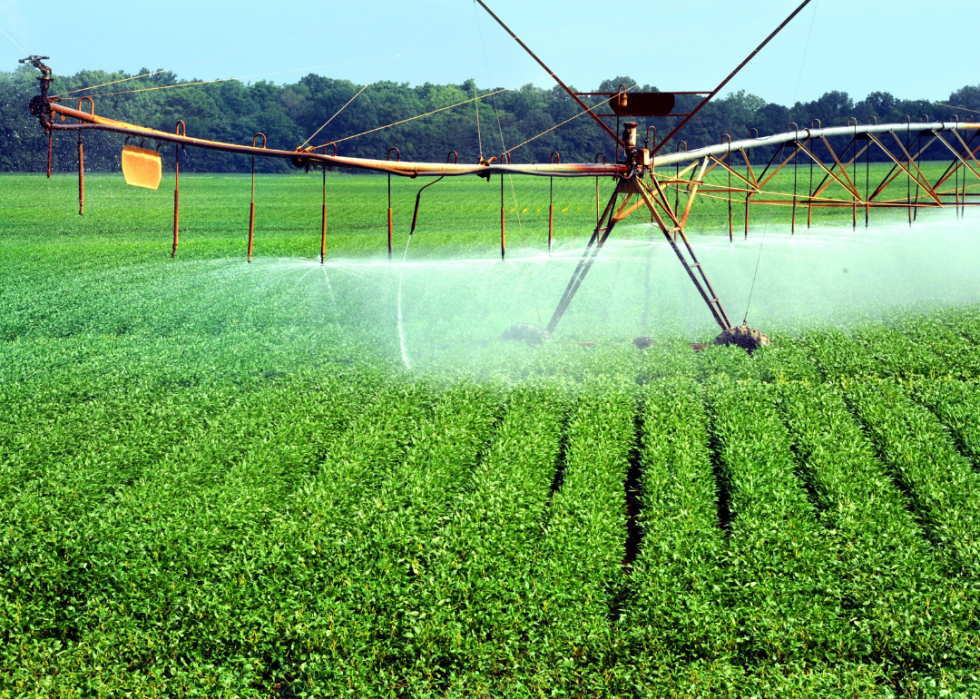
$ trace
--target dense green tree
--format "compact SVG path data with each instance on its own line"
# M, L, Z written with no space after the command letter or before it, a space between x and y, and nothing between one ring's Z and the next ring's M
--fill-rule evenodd
M51 89L68 104L76 107L79 95L93 94L99 114L172 132L178 119L185 122L189 136L248 144L255 133L264 132L269 148L292 149L304 144L319 146L337 141L340 155L383 159L390 147L397 147L403 160L443 161L455 150L461 162L472 162L511 150L514 162L547 162L556 151L564 162L615 158L614 143L559 86L544 90L530 85L492 95L471 80L459 85L446 85L379 82L366 87L309 73L294 84L280 85L270 82L179 80L172 72L143 69L133 75L120 71L85 70L71 76L57 76ZM832 90L815 100L788 108L740 91L712 101L664 149L672 153L682 139L690 150L719 142L728 134L734 140L746 137L753 127L761 135L782 132L793 122L803 129L818 121L824 126L845 125L852 116L862 124L875 117L881 123L924 118L945 118L950 109L925 100L900 100L886 92L873 92L857 103L846 93ZM45 165L47 138L26 108L37 89L36 70L24 66L13 72L0 72L0 171L37 171ZM95 170L117 170L123 136L86 131L86 167ZM248 171L249 158L195 149L184 160L188 171ZM55 139L54 168L64 171L77 167L77 140L74 134L58 134ZM949 96L949 104L980 111L980 86L967 86ZM650 125L661 140L679 123L679 118L639 119L641 141ZM636 90L656 91L656 87L639 84L627 75L603 81L595 91L614 92L622 85ZM265 172L286 172L291 168L287 161L258 159L257 168ZM681 95L677 100L676 113L690 112L701 98ZM603 97L584 98L599 113L611 112ZM161 153L173 153L173 146L161 143ZM484 99L448 109L481 95ZM81 88L114 83L80 93ZM771 153L757 152L756 158L769 158ZM404 120L409 121L389 128L380 128Z

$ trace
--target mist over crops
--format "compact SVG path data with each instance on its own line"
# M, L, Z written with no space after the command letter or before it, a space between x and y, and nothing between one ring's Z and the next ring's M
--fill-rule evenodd
M790 234L786 208L755 216L747 241L718 227L724 201L699 213L690 240L734 323L747 319L774 339L756 351L707 346L719 330L665 240L638 216L617 227L551 339L536 347L500 338L513 323L547 324L595 222L594 183L556 184L556 246L546 252L547 183L523 185L508 211L507 259L499 260L499 199L481 182L451 183L425 206L413 240L406 236L417 182L397 186L393 260L387 260L383 178L332 178L326 261L319 262L318 183L302 176L259 180L254 262L245 262L249 181L239 177L188 177L178 256L171 260L170 193L129 191L115 178L91 176L85 217L78 217L71 178L0 176L0 697L93 695L246 697L339 696L907 697L977 695L976 649L980 644L980 349L977 215L923 214L910 230L900 208L851 230L849 209ZM632 341L641 335L655 343L642 351Z
M785 230L751 230L747 240L738 235L733 243L716 233L691 235L693 246L733 322L747 321L765 331L791 332L831 325L846 328L865 320L882 319L900 310L980 302L980 289L975 282L980 253L978 218L957 219L952 212L922 216L911 229L906 223L876 223L869 228L844 226L803 228L792 235ZM334 293L362 299L364 316L397 339L404 366L418 371L450 364L475 369L483 362L498 365L501 332L514 322L547 326L557 302L583 252L585 239L557 240L551 255L537 248L509 247L506 260L491 256L443 258L436 253L400 249L390 265L386 258L330 260L323 275L308 274L307 283L324 284L329 277ZM691 341L708 341L719 331L682 266L658 229L642 224L615 231L629 240L609 239L556 330L555 342L624 343L643 335L659 342L687 338ZM752 278L759 266L753 292Z

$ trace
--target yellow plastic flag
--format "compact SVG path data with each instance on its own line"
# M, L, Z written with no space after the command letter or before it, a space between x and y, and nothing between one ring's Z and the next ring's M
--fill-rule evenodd
M122 152L122 169L126 182L130 185L154 190L158 189L162 176L162 163L160 155L157 151L129 145L125 145Z

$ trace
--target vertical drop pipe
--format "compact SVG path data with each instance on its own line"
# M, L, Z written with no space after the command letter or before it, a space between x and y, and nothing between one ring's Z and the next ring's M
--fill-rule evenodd
M504 190L504 175L501 171L500 181L501 203L500 207L501 219L501 260L505 259L506 244L505 243L505 213Z
M387 211L388 231L387 244L389 261L392 260L393 223L391 197L391 175L389 171L387 176L388 180L387 186L388 188L388 207Z
M791 235L795 234L796 211L797 205L798 181L798 155L800 148L798 142L794 154L794 189L792 206L791 229Z
M856 231L856 225L857 217L856 219L857 197L857 180L856 149L857 137L855 128L855 134L853 142L852 155L852 161L855 166L854 168L855 180L854 184L855 188L854 200L852 204L852 230Z
M912 222L918 221L917 220L919 197L919 192L921 186L917 178L917 188L916 188ZM917 136L917 151L916 156L913 162L917 162L922 154L922 146L921 142L922 136L922 132L920 131ZM927 115L923 115L924 118Z
M910 131L910 117L908 117L908 125L906 134L905 151L908 157L906 170L907 188L907 212L909 225L911 228L912 222L911 191L911 168Z
M84 157L83 148L82 131L79 129L78 136L79 180L78 179L79 190L79 215L83 217L84 211Z
M967 172L964 170L962 181L962 205L961 218L965 219L965 215L967 204Z
M549 215L548 244L548 252L550 256L552 251L553 235L554 210L553 201L553 176L550 179L550 192Z
M175 142L175 176L174 209L173 245L171 257L174 258L178 247L179 239L179 156L181 145ZM175 133L180 136L186 136L186 124L182 119L176 122Z
M954 191L955 213L955 218L958 220L960 216L959 195L959 169L954 158L953 166L954 178Z
M595 180L596 202L596 226L599 227L600 217L599 189L599 177L596 177Z
M812 224L812 211L814 194L813 185L813 173L815 146L810 144L809 171L808 191L807 214L807 229L810 229ZM815 125L817 129L822 128L822 123L819 119L811 120L811 130ZM808 144L812 142L808 137Z
M680 170L679 163L675 163L675 204L674 209L675 215L680 216L679 209L679 193L680 187L679 172ZM681 152L681 145L684 145L684 152L687 152L688 148L686 141L678 141L675 147L675 152L677 153ZM677 231L675 230L672 235L673 238L676 242L677 236ZM746 229L746 238L747 236L747 227Z
M745 210L744 233L744 239L747 240L748 232L749 228L750 212L750 199L751 193L747 193L745 201Z
M324 163L322 170L323 170L322 181L322 213L321 236L321 241L320 260L322 266L325 261L325 248L327 228L327 212L326 189L326 166Z
M869 136L868 146L866 152L866 167L865 190L865 225L867 229L869 226L869 213L870 209L869 196L870 166L870 160L871 146L872 142Z
M52 162L53 140L53 134L54 132L52 128L49 132L49 142L47 162L47 178L50 179L51 175Z
M179 154L180 148L179 144L175 144L175 180L174 203L173 243L171 258L175 258L179 240Z
M733 223L731 178L732 176L731 170L732 164L731 160L730 139L729 138L728 167L728 219L730 242L733 242Z
M254 196L255 186L255 156L252 154L251 194L249 229L247 260L250 264L252 260L252 256L254 232L255 204Z
M812 185L813 175L813 159L811 156L810 161L810 169L808 187L807 225L807 229L810 229L812 224L813 189Z

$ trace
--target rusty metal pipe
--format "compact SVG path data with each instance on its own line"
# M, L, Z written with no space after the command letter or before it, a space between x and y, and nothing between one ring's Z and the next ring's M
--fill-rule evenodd
M811 0L804 0L785 20L708 95L655 147L651 154L655 154L681 130L698 112L760 52L792 19L808 5Z
M600 163L583 163L524 165L516 165L493 162L481 164L448 164L417 162L388 162L379 160L330 156L318 153L254 148L235 144L184 137L148 128L95 116L52 102L51 111L81 120L86 123L75 125L61 125L45 121L41 123L47 128L66 131L92 129L148 138L226 152L306 161L325 164L329 166L385 172L405 177L478 175L484 177L501 173L556 177L593 177L625 175L628 169L623 165ZM903 129L905 125L884 124L849 127L833 127L811 130L811 138L868 133L881 133ZM727 151L727 144L723 146L711 146L687 152L657 156L654 164L658 166L699 160L707 155L718 155ZM913 123L910 131L980 131L980 124L967 122L956 124L947 122ZM732 142L733 150L786 143L797 138L797 134L787 133L756 139Z
M505 224L506 220L505 211L504 184L504 176L501 172L500 179L500 223L501 227L500 231L500 240L501 260L505 259L506 248L505 233Z
M550 186L549 193L549 211L548 242L548 253L551 254L553 242L554 218L553 192L554 186L554 178L552 177L549 182ZM551 156L551 163L560 163L561 157L559 151L554 151Z
M82 135L82 131L79 129L78 138L79 176L79 215L84 216L84 155ZM95 116L94 100L90 97L81 97L78 102L78 107L77 111L79 115ZM85 113L82 109L82 104L87 100L91 104L91 113ZM84 119L79 118L79 126Z
M626 173L626 166L611 164L594 165L586 163L519 165L491 161L472 164L389 161L333 156L307 151L289 151L259 148L243 145L186 137L92 115L56 104L51 104L51 112L79 119L84 123L76 125L61 125L45 121L41 125L59 131L98 130L226 152L322 164L329 166L381 172L411 178L419 176L454 176L475 175L486 177L501 173L537 176L577 177L613 176Z
M325 262L325 252L327 228L327 217L328 213L327 209L326 190L326 167L324 167L322 173L322 208L321 231L321 237L320 260L322 266Z
M79 215L84 216L84 157L82 136L82 132L79 130L78 139L78 177L79 207Z
M615 225L616 220L613 214L619 194L618 185L612 195L582 255L547 327L548 333L553 333L595 259L602 245ZM608 223L604 228L601 224L609 218Z
M248 243L247 258L247 262L251 264L252 258L254 231L255 207L255 155L253 152L251 160L251 190L250 213ZM253 135L253 149L255 146L258 135L263 137L263 145L262 149L264 150L267 142L264 134L260 132Z
M393 221L391 195L391 173L389 172L387 176L387 186L388 208L387 215L388 233L387 239L389 263L392 259L393 255ZM396 162L400 162L400 150L396 147L390 147L387 152L386 160L390 161L393 150L396 154Z
M417 194L410 232L410 238L416 230L421 196L424 190L442 180L443 176L440 177L420 188Z
M321 245L320 256L321 266L325 261L325 253L327 226L328 212L326 196L326 178L327 164L322 164L322 212L321 235ZM337 147L336 143L327 143L322 148L323 154L326 154L326 150L328 146L333 146L333 155L337 156Z
M492 12L482 0L475 0L516 42L559 84L559 86L574 100L611 136L615 139L617 146L625 146L619 138L618 134L602 121L580 98L576 93L572 90L525 44L518 37L496 14Z
M171 258L175 258L179 240L179 156L181 145L175 143L175 176L174 209L173 242ZM176 124L174 133L186 135L186 125L183 120L179 120Z

